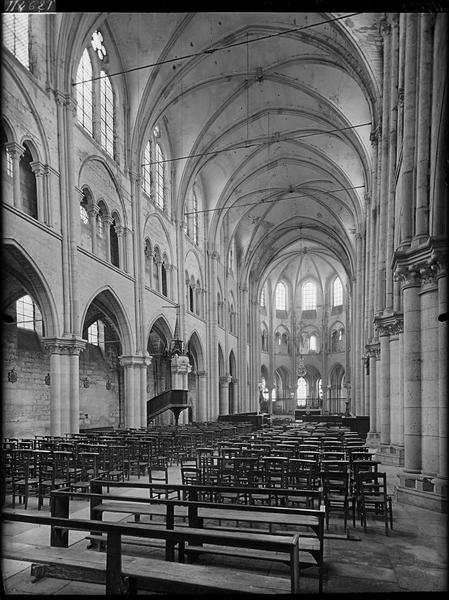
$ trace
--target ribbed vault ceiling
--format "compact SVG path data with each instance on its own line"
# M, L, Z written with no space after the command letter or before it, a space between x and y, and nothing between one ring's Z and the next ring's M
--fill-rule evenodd
M234 237L238 255L245 266L244 277L249 274L261 281L270 273L279 274L292 263L298 264L305 251L317 270L326 265L353 276L355 261L355 233L359 231L365 211L365 194L369 193L372 149L370 139L379 84L378 32L380 14L360 14L339 19L344 13L228 13L123 13L106 15L106 21L125 72L134 158L156 124L163 120L169 133L171 158L188 157L174 161L175 213L178 219L182 217L185 198L195 182L200 182L203 190L203 213L209 240L217 240L224 225L228 244ZM162 63L143 69L138 67Z

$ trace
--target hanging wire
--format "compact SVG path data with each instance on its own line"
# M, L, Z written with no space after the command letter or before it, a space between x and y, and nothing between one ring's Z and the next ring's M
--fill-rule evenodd
M228 211L235 208L241 208L251 206L256 206L260 204L266 204L301 198L310 196L309 192L308 194L299 194L294 196L290 195L286 197L282 198L268 199L271 197L267 195L267 198L259 200L258 202L253 202L245 204L236 204L232 206L226 207L221 207L188 212L185 213L185 215L197 214L202 213L220 211ZM341 188L333 190L317 190L317 192L328 194L334 193L342 191L349 191L363 188L367 187L364 184L359 186L354 186L346 188Z
M356 12L342 16L302 26L284 30L279 32L262 36L248 40L233 43L189 54L144 65L108 74L110 78L119 75L175 62L204 55L208 55L242 45L261 41L312 28L321 25L334 22L341 20L350 18L363 13ZM72 86L74 86L92 81L98 80L104 78L104 76L99 76L86 80L72 82Z
M203 152L195 153L179 157L163 159L162 161L152 161L148 163L142 163L141 166L150 166L156 164L167 162L172 162L205 156L213 155L225 152L233 151L241 149L246 149L252 147L261 146L275 142L292 141L309 137L341 132L367 126L372 124L371 120L370 122L363 123L346 127L309 133L300 134L289 137L285 137L277 134L270 140L261 142L243 143L243 145L239 145Z

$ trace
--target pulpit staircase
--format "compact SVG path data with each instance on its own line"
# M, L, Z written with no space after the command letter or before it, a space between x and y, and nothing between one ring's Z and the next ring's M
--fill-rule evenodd
M179 415L181 411L189 407L187 394L188 394L187 390L167 390L163 392L147 401L147 427L155 417L167 410L171 410L174 414L176 426L178 423Z

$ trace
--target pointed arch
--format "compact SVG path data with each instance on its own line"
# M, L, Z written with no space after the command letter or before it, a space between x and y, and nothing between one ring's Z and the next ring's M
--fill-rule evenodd
M47 283L48 277L46 277L30 255L14 240L10 238L4 238L3 257L4 261L3 268L3 289L7 292L3 296L3 311L13 302L26 292L30 295L38 305L44 322L46 337L59 337L62 333L62 328L58 318L58 314L55 301L50 288Z

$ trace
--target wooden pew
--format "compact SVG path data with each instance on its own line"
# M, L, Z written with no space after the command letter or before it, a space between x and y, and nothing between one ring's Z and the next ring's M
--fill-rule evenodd
M284 531L272 531L275 526L287 526L292 534L299 533L299 549L301 553L300 567L318 566L319 575L319 590L322 591L323 579L324 544L324 528L325 512L323 506L318 509L297 508L270 506L226 504L189 500L121 496L109 493L98 493L104 487L109 488L112 482L96 481L92 487L97 493L80 494L76 496L89 498L91 507L90 516L92 520L101 520L103 513L112 512L139 515L160 516L159 528L176 529L176 519L182 519L188 527L253 533L257 531L261 532L260 525L268 526L268 533L284 535ZM70 492L54 491L51 499L52 515L67 518L69 513ZM256 558L289 563L288 557L275 555L273 550L267 547L264 553L260 552ZM210 548L208 553L237 555L248 558L248 553L228 549ZM95 530L88 537L91 541L91 547L104 547L104 539ZM195 548L187 548L185 554L198 556L200 551L195 552ZM251 528L242 528L238 522L249 522ZM229 521L237 522L236 528L230 525ZM146 489L147 484L139 484L140 488ZM150 542L132 541L137 544ZM201 553L206 553L205 549L201 549ZM219 525L213 524L218 519ZM153 527L157 525L151 521Z
M90 520L70 519L3 511L1 521L18 521L52 526L52 547L12 543L4 544L3 557L15 560L23 560L38 564L31 573L37 578L45 576L106 584L106 595L115 594L134 593L139 589L169 593L209 593L214 592L279 593L299 593L298 536L278 536L262 534L240 534L229 532L215 532L191 528L182 528L171 530L155 528L148 524L130 524L103 522L94 522ZM287 579L248 573L240 570L174 563L174 546L179 545L179 559L183 559L186 543L191 544L207 543L249 548L258 551L268 547L276 551L288 553L290 557L291 571L290 583ZM122 538L124 536L165 539L172 550L170 562L153 559L122 556ZM93 526L108 537L106 554L81 551L68 547L68 530L90 530Z

